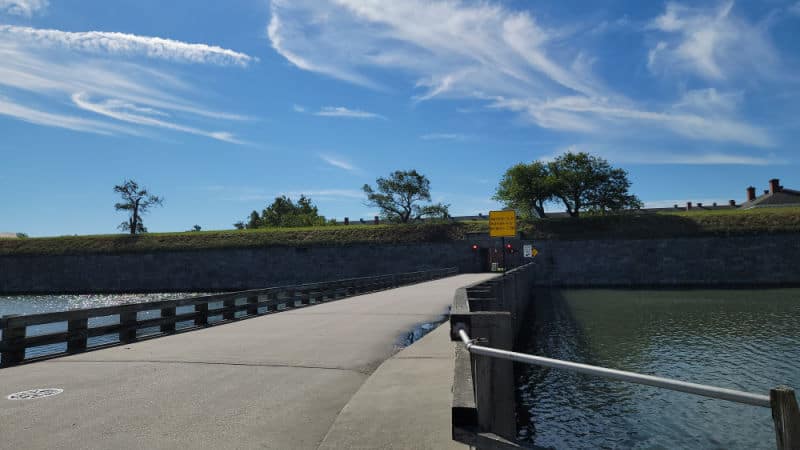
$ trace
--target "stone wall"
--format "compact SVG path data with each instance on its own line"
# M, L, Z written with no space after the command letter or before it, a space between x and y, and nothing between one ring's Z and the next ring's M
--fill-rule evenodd
M272 247L260 249L240 249L150 253L144 254L36 256L0 256L0 293L47 293L224 291L250 289L281 285L450 267L458 267L461 272L477 272L479 265L475 254L465 242L392 245L360 245L341 247Z
M457 242L380 245L359 245L340 247L272 247L260 249L243 249L110 255L20 256L0 256L0 293L44 293L226 291L381 274L457 266L462 273L480 271L479 253L471 249L472 243L499 248L499 243L481 239ZM800 285L800 234L777 234L730 237L708 237L636 240L534 241L539 253L535 259L537 284L544 285L585 287L620 286L737 286ZM509 258L509 267L515 267L521 263L519 252ZM521 250L521 242L513 241L515 247Z
M536 273L537 284L544 285L585 287L594 286L644 287L649 286L793 286L800 285L800 234L777 234L730 237L708 237L636 240L538 241L533 244L540 252L535 261L539 269Z

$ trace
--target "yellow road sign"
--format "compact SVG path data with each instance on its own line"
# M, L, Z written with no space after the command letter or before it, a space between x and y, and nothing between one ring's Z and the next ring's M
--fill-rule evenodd
M516 236L516 218L515 211L511 210L512 211L490 211L489 214L490 237L512 237Z

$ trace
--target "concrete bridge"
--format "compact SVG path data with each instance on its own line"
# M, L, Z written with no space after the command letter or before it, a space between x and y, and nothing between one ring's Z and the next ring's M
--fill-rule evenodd
M0 370L0 448L50 449L67 448L107 449L120 448L271 448L278 449L393 448L461 448L451 437L451 413L454 349L446 324L397 354L398 338L420 323L436 321L445 313L458 288L492 278L492 274L465 274L239 321L215 327ZM5 399L8 394L35 388L63 388L62 394L39 399L19 401Z

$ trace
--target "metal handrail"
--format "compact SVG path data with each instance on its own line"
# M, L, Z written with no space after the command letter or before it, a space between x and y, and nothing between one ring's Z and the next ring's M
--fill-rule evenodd
M772 408L769 396L706 385L618 370L531 355L477 345L469 336L463 326L457 328L458 335L470 353L546 367L569 370L581 373L673 390L713 398L768 408Z

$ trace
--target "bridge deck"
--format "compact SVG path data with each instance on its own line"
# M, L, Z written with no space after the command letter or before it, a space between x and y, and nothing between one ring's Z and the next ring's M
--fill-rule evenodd
M418 324L437 319L451 302L456 288L491 277L488 273L458 276L250 319L207 329L1 370L0 382L0 447L5 448L246 448L318 448L344 407L376 368L395 353L398 337ZM8 394L29 389L48 387L65 389L61 395L36 400L14 401L4 398ZM424 385L425 378L415 381Z

